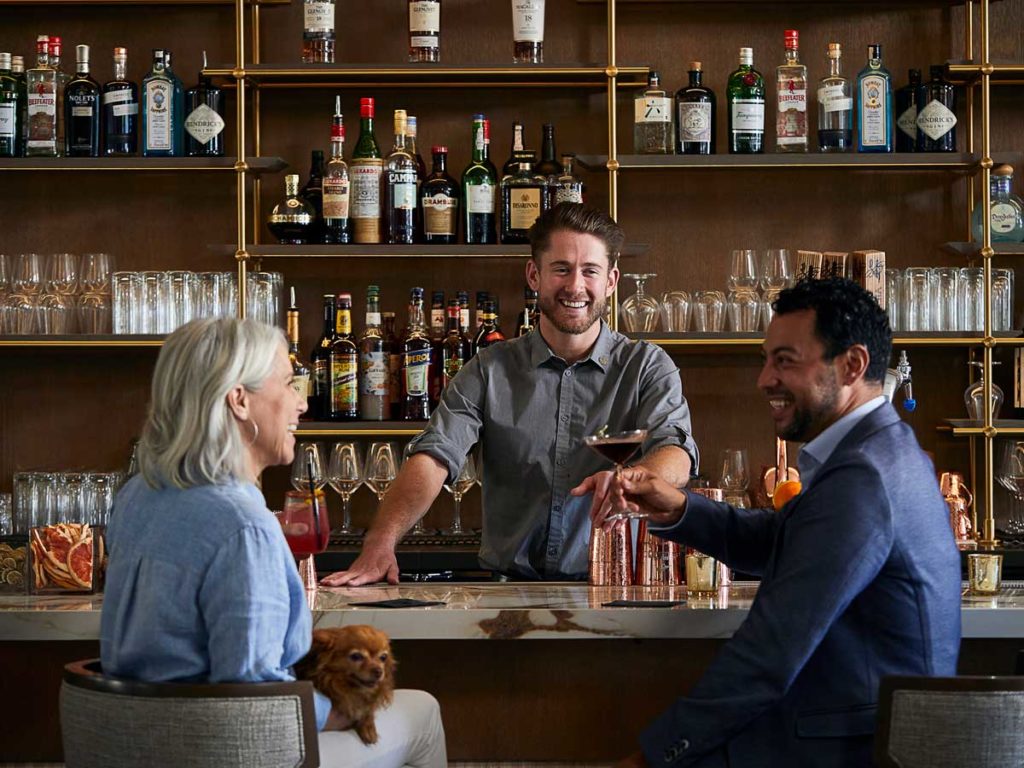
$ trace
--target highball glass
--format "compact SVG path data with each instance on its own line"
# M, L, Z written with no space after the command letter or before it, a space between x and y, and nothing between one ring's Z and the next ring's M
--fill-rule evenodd
M932 290L931 303L932 314L931 331L958 331L959 319L959 268L932 268L930 277Z
M671 291L662 295L661 308L662 329L667 332L684 332L688 330L689 324L691 302L690 295L684 291Z
M908 268L904 274L905 323L904 330L909 331L932 331L932 305L931 270L927 268Z
M960 269L960 288L961 292L960 311L961 316L960 331L982 331L984 327L984 292L985 282L984 269L979 267L968 267Z
M992 331L1008 331L1014 328L1014 270L1010 268L997 268L992 270Z
M896 331L903 330L902 321L902 297L903 275L902 270L888 267L885 271L886 291L886 309L891 330Z
M693 330L697 332L721 332L724 326L725 304L725 298L721 291L706 290L695 292L692 306Z
M757 330L761 307L761 299L755 291L736 291L729 294L727 305L727 309L731 330L738 332L752 332Z
M143 313L142 279L139 272L113 272L112 279L112 328L114 334L138 334L144 332Z

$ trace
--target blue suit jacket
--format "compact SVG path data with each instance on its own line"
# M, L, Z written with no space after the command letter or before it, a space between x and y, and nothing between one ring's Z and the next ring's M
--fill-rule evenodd
M879 679L884 675L955 675L960 639L961 582L959 558L931 462L920 449L911 428L886 403L860 421L821 466L810 487L780 511L740 509L689 493L684 517L673 529L657 533L715 556L739 571L761 575L761 584L748 617L687 696L678 700L640 736L644 754L650 766L857 766L870 765Z

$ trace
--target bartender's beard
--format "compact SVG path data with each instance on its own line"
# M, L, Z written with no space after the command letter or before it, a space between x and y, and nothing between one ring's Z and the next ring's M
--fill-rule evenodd
M605 316L608 301L603 297L596 296L591 298L589 295L584 298L568 297L540 297L538 303L539 308L544 317L559 331L563 333L576 335L585 333L598 321ZM586 313L579 317L570 319L559 316L563 306L559 302L561 298L565 298L570 301L589 301Z

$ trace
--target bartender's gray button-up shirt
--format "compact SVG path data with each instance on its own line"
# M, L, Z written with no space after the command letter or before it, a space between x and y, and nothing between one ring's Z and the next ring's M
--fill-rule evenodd
M480 350L450 382L425 431L410 441L408 455L425 452L447 465L450 481L456 477L466 456L478 441L482 444L483 531L480 558L481 566L515 577L538 579L583 579L587 577L590 497L573 498L568 491L595 472L610 469L610 463L585 446L582 439L607 424L609 433L637 429L649 430L643 453L668 445L681 446L691 457L695 474L699 460L678 370L663 349L648 343L633 341L602 324L601 332L589 356L570 366L552 353L539 331Z

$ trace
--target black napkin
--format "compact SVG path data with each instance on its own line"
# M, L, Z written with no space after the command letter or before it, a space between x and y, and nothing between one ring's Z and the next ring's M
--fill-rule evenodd
M350 606L363 607L402 608L406 608L423 607L439 605L445 605L444 601L425 601L407 598L400 598L385 600L349 603Z
M601 604L604 607L642 607L665 608L683 604L686 601L678 600L628 600L620 599Z

